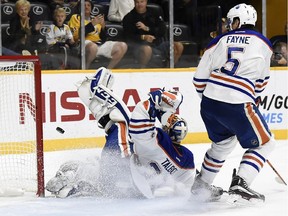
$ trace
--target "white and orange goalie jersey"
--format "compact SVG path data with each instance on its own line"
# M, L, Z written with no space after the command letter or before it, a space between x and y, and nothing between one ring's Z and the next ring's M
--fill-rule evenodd
M168 179L172 179L189 187L193 184L195 175L195 167L193 153L185 147L181 145L174 145L168 134L160 128L155 127L157 117L153 115L151 109L155 109L155 105L151 99L149 99L138 103L132 113L129 126L129 133L134 144L134 151L137 155L141 165L150 168L160 176ZM163 123L163 114L162 116L162 125ZM165 112L169 114L169 111Z

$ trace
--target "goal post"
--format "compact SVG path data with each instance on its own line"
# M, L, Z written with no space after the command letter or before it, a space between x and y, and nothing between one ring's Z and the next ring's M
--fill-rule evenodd
M0 56L0 147L0 196L11 196L27 192L34 192L39 196L43 197L45 195L44 180L43 138L42 106L41 99L42 95L41 74L41 63L38 56L22 56Z

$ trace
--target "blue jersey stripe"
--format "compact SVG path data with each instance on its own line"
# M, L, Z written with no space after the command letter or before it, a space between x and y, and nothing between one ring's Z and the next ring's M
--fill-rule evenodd
M270 41L270 40L260 33L254 30L248 29L243 29L239 28L241 29L235 29L237 30L230 31L224 34L220 35L212 40L207 46L206 49L208 49L212 47L217 44L222 37L233 34L244 35L253 35L259 38L272 50L272 45Z

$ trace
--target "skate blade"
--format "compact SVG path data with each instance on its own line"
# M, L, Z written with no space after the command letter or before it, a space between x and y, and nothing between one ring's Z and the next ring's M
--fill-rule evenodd
M241 195L235 194L230 194L226 201L229 204L235 206L249 206L260 205L264 203L264 201L260 199L254 198L248 199L250 200L244 199Z
M216 202L220 200L222 196L221 195L216 197L211 197L210 193L208 193L204 191L200 192L202 193L197 192L199 193L194 193L192 192L190 196L189 201L196 202Z

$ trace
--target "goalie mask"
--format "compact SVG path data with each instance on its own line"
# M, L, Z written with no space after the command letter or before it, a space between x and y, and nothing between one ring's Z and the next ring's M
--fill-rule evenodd
M172 114L171 117L172 118L170 126L162 128L168 133L173 143L175 143L180 144L182 140L186 137L188 130L188 126L186 120L182 118L178 115L176 114Z
M257 20L257 13L253 6L242 3L243 4L239 4L230 9L227 15L228 21L229 29L232 30L232 25L235 18L239 18L240 22L239 27L237 28L241 28L242 25L251 25L255 26L255 24Z

